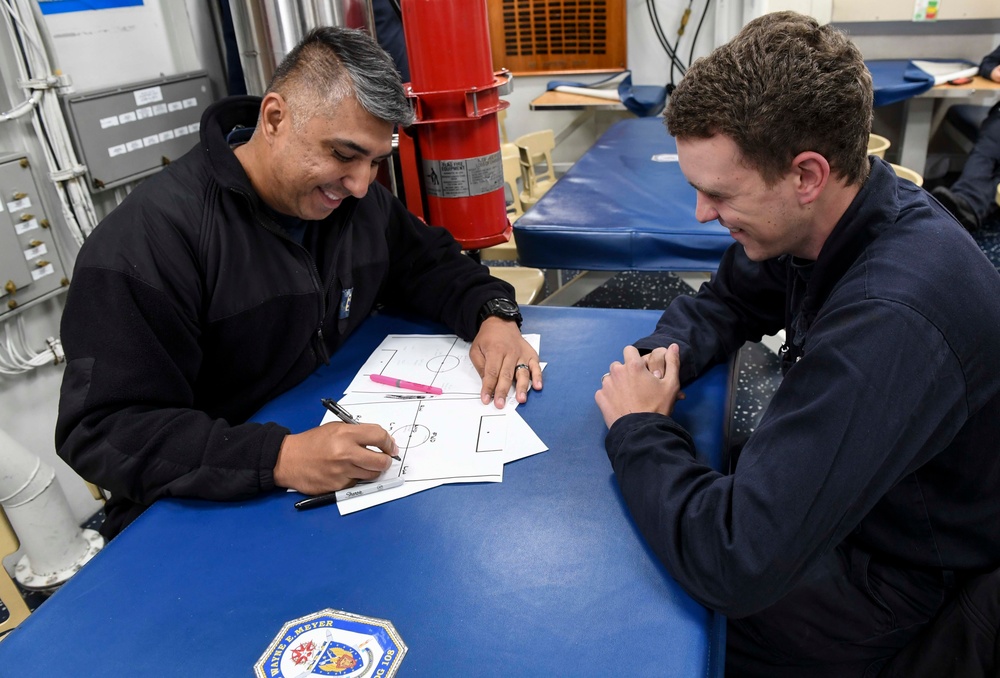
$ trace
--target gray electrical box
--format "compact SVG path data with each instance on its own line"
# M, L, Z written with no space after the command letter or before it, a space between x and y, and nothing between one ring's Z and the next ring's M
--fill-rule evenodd
M155 173L166 164L180 157L198 143L201 114L212 100L210 81L204 72L197 72L64 97L63 102L70 124L76 149L87 168L88 179L92 190L97 191L115 187Z
M68 283L64 264L57 248L50 223L43 212L41 198L27 157L15 155L0 156L0 318L31 303L63 290Z

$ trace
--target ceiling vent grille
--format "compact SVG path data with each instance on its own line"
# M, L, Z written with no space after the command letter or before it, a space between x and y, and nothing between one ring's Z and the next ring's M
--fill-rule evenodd
M516 74L525 74L588 71L617 71L626 68L626 21L624 0L488 0L493 65L495 69L506 68Z

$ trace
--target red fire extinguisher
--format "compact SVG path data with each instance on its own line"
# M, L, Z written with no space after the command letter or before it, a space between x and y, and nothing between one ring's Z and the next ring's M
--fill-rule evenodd
M402 20L412 82L404 84L406 94L414 100L415 125L400 134L400 154L407 207L427 222L448 229L464 249L479 249L508 241L512 229L507 219L497 113L510 105L499 98L500 90L510 82L510 73L504 69L493 73L486 0L401 0Z

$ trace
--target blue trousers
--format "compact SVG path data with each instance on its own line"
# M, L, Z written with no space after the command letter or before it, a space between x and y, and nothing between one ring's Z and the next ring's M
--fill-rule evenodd
M1000 104L996 104L990 111L980 128L977 139L959 179L952 185L950 190L966 200L981 222L996 205L996 193L1000 178Z
M788 595L769 608L745 618L727 620L726 678L875 678L884 666L926 626L954 593L954 577L940 571L901 569L875 560L865 551L844 543L826 558L818 563Z

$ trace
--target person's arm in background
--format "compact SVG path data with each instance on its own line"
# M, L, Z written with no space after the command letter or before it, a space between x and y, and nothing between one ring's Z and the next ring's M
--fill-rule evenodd
M680 350L680 378L682 384L688 384L710 367L726 360L747 341L756 341L781 329L784 321L786 282L786 267L780 259L756 263L748 260L741 245L733 245L725 252L717 272L694 296L681 296L672 301L651 335L634 342L640 353L648 353L655 348L677 343Z
M995 82L1000 82L1000 46L985 57L981 63L979 73L982 77L987 78Z

